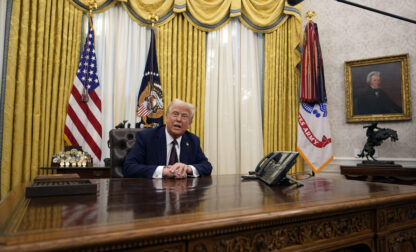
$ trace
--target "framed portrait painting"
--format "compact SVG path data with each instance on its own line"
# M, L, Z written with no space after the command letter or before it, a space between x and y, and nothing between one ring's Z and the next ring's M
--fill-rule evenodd
M408 54L399 55L350 61L345 62L345 78L347 123L348 122L394 121L403 120L411 120L411 105Z

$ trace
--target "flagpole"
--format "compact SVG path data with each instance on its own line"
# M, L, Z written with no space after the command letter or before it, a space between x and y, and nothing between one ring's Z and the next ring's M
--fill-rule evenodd
M89 11L88 18L88 27L92 27L92 21L93 13L92 15L93 8L97 9L97 5L96 0L88 0ZM85 87L84 85L81 96L81 101L85 103L87 103L89 100L89 87ZM86 78L88 79L88 74L89 76L88 70L86 74L87 76ZM94 42L95 44L95 40L94 38Z
M329 123L326 105L327 100L326 97L323 63L319 40L317 25L313 22L312 18L316 17L316 12L309 10L305 13L305 17L308 21L305 28L302 50L302 61L299 96L300 107L299 108L297 136L297 150L304 160L312 170L311 176L314 176L333 159L332 150L332 139L330 133Z
M156 14L152 14L149 18L151 20L153 33L151 39L151 40L155 39L155 34L154 29L155 21L156 23L159 19L159 18ZM153 51L154 43L150 43L152 44L149 46L153 47L151 49L151 70L152 74L154 71L153 66L153 56L154 58ZM153 89L153 74L150 77L151 84L150 91L150 93Z
M89 14L92 15L92 12L95 7L95 9L99 8L96 6L98 6L96 0L89 0L87 1L89 9Z
M153 77L154 71L153 65L154 67L154 49L155 39L155 35L154 31L155 27L155 23L159 20L159 17L155 14L154 13L149 16L149 20L151 21L152 25L151 29L153 30L152 33L151 37L150 50L150 76L150 88L149 93L151 96L154 86L154 81ZM148 116L144 115L142 117L144 123L144 127L147 128L152 128L152 125L147 123L147 117ZM151 101L148 101L150 105L151 106L152 106Z
M89 7L88 20L88 31L83 48L80 56L78 68L74 79L70 96L67 108L67 114L64 131L64 141L69 145L81 146L83 151L91 155L95 164L101 161L102 153L101 147L102 141L102 124L101 101L101 87L99 83L97 72L97 65L95 49L95 42L93 24L93 17L92 12L98 8L95 0L91 0L87 2Z
M305 15L305 18L308 18L308 21L311 22L313 21L312 18L316 17L316 12L314 11L308 10Z

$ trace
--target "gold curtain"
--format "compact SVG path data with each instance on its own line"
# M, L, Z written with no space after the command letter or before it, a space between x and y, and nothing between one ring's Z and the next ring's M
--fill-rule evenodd
M18 183L31 181L39 172L39 167L49 165L53 154L62 149L64 145L62 135L66 112L66 107L73 79L77 68L81 38L82 13L67 1L33 0L14 0L13 4L9 40L5 95L3 135L1 169L1 198Z
M1 198L17 184L31 180L39 173L39 167L49 165L53 154L63 149L62 135L65 119L67 102L78 62L81 44L82 13L74 0L59 1L43 0L14 0L13 4L7 65L1 169ZM265 153L277 150L295 150L296 142L296 122L298 110L297 94L299 75L295 67L299 62L300 57L295 48L300 42L301 25L299 8L284 6L283 12L271 26L260 27L263 32L275 31L265 34L265 68L264 147ZM166 104L170 103L173 98L179 98L195 104L197 108L191 131L201 137L201 146L203 146L203 127L205 96L205 52L206 28L200 29L189 15L188 7L204 0L171 0L174 15L158 22L157 46L160 75ZM248 0L228 0L230 11L222 20L220 24L210 26L208 30L214 30L226 23L230 16L245 16L243 2ZM114 0L99 0L101 11L115 4ZM298 162L295 171L303 170L302 162ZM222 5L224 1L219 0L209 3ZM176 14L183 11L183 15Z
M300 75L296 66L300 63L300 54L296 49L299 43L301 36L301 26L299 18L295 17L290 17L279 29L271 33L265 34L265 62L264 85L264 150L265 154L277 150L296 151L297 131L297 122L299 105L298 98L299 79ZM292 173L303 171L303 160L299 158L297 164L291 171Z
M94 12L102 12L118 2L121 2L131 18L142 25L151 25L150 17L154 15L158 16L157 25L162 25L168 23L175 16L182 12L187 21L202 31L214 31L219 29L229 22L232 17L238 17L243 24L254 31L259 32L270 32L276 30L281 23L283 23L287 15L300 15L299 6L294 7L289 5L286 0L268 0L264 1L242 0L151 0L97 0L97 8L94 8ZM78 8L84 11L88 11L88 0L69 0Z
M94 12L94 13L98 13L103 12L115 5L118 2L123 2L126 0L95 0L96 5L94 6L90 6L93 8ZM91 1L89 0L69 0L71 4L80 10L84 12L90 11L89 10L90 7L88 1ZM157 0L160 1L162 0Z
M164 97L164 102L167 106L175 97L193 104L197 107L190 131L194 133L200 137L202 147L204 141L203 137L204 119L205 89L205 51L206 33L197 29L185 19L182 15L178 15L166 24L158 27L156 35L156 45L159 67L159 71Z
M157 16L158 20L157 21L158 25L162 25L172 21L170 20L176 16L172 10L174 7L174 0L154 0L151 2L147 2L145 3L141 0L136 0L134 1L127 1L122 3L124 8L132 19L139 23L139 24L144 26L151 25L151 16Z

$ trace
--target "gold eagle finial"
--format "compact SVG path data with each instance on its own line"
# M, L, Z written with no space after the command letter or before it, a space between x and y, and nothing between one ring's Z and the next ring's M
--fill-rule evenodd
M149 19L152 23L152 27L153 27L155 23L159 20L159 18L156 14L152 13L149 17Z
M312 22L312 18L316 17L316 15L315 11L312 11L308 10L305 15L306 18L308 18L308 21L311 22Z
M98 8L97 5L98 7L96 0L87 0L87 2L89 9L89 11L91 14L94 8L96 9Z

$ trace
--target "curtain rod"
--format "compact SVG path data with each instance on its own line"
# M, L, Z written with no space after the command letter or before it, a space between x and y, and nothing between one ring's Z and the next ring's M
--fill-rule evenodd
M357 7L361 8L378 13L384 15L399 19L405 21L416 24L416 21L414 20L409 19L404 17L389 13L372 8L362 5L354 3L344 0L336 0L336 1L351 5Z

